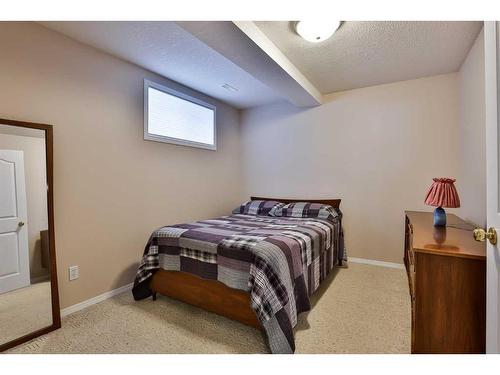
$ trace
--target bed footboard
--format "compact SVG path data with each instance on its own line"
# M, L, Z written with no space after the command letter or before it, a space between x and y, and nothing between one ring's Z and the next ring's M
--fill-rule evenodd
M217 314L240 322L246 325L261 329L261 325L250 305L250 294L243 291L231 288L218 281L203 279L199 277L185 272L175 271L168 271L160 269L155 273L151 279L150 287L153 292L153 297L158 293L204 309Z

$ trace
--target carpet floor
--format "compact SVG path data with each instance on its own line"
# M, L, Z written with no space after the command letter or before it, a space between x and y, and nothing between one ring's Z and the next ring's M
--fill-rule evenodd
M9 353L269 353L264 336L258 330L160 295L155 303L151 299L135 302L131 293L127 292L73 314L63 319L62 328L10 350ZM295 331L296 343L296 353L410 353L410 303L406 273L402 270L354 263L350 263L348 268L340 268L332 272L312 298L313 308L309 313L301 314Z
M52 315L51 286L49 281L31 284L33 285L19 289L0 295L0 344L13 340L19 337L48 326L52 325Z

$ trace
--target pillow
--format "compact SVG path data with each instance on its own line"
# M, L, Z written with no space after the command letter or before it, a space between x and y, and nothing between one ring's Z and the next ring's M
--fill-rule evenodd
M233 210L233 214L241 214L258 215L262 215L266 216L270 214L270 212L276 209L285 205L286 204L275 201L257 200L248 201L241 204L241 206Z
M332 206L319 203L299 202L294 203L290 203L280 207L278 207L272 211L272 216L292 217L301 218L319 218L323 219L332 220L336 219L340 215L339 211L332 207Z

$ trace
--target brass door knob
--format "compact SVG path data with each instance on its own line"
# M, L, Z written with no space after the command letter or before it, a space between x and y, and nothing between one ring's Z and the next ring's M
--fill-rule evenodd
M21 221L18 223L19 228L20 227L21 227L25 225L25 223Z
M487 238L492 245L496 245L497 243L497 233L494 227L489 227L487 233L484 229L480 228L476 228L473 232L474 237L475 241L484 242Z

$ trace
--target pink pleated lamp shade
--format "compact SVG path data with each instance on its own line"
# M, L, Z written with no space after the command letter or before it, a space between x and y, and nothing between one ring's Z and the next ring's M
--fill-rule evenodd
M428 192L425 200L425 204L432 206L441 207L446 207L453 208L460 207L460 201L458 193L454 185L455 179L451 178L433 178L433 183L430 188Z

